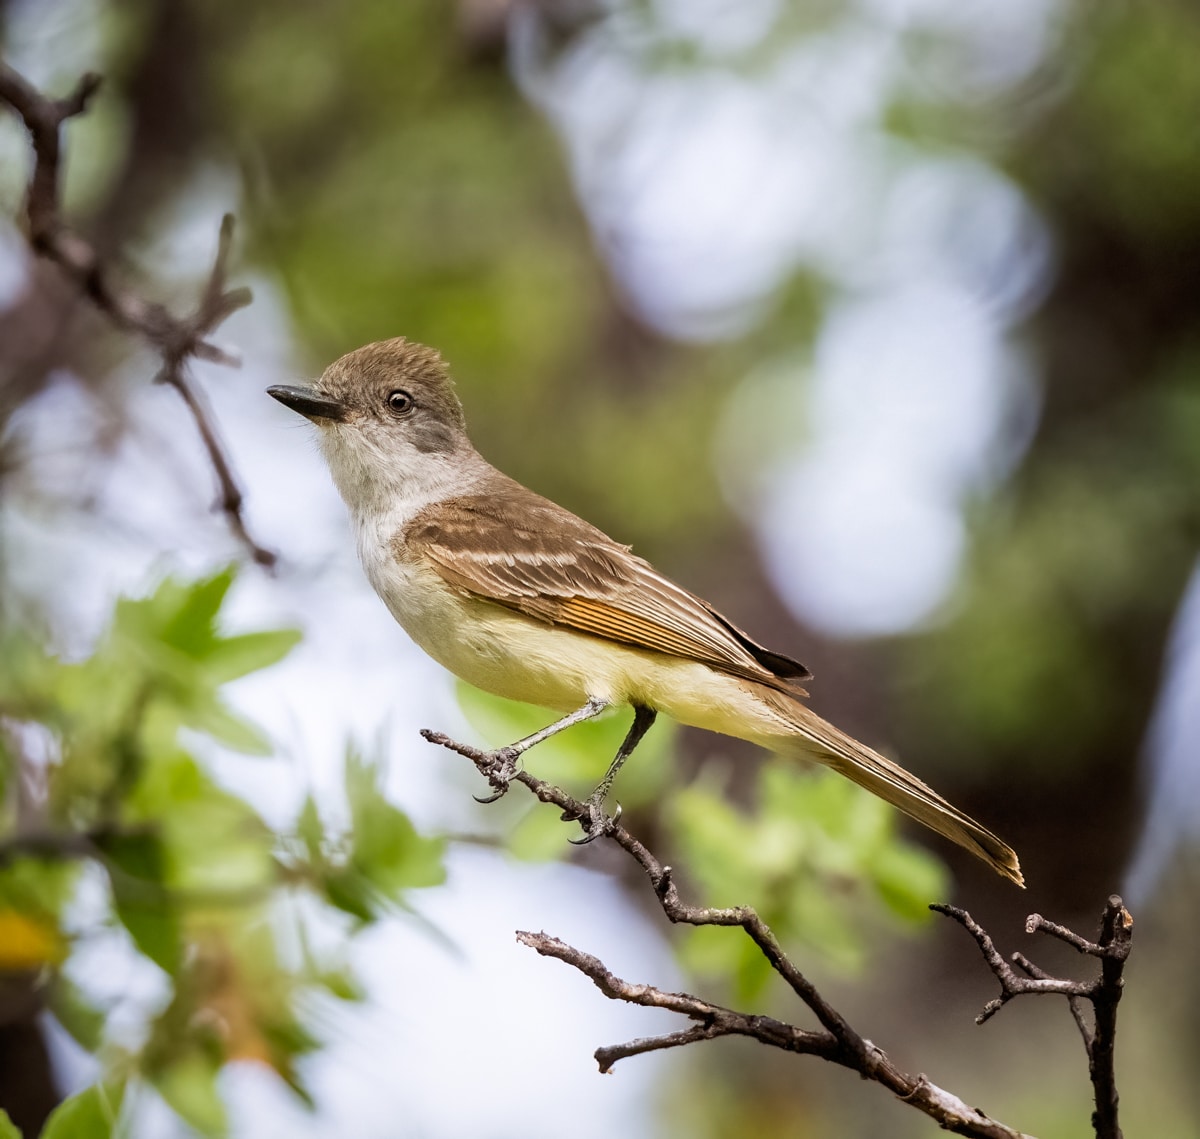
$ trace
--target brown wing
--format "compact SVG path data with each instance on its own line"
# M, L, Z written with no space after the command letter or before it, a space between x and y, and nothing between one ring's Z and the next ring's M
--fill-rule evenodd
M573 514L506 478L493 494L460 497L426 508L406 528L402 540L420 547L446 582L467 594L482 597L541 620L641 648L690 659L800 695L798 683L811 675L802 664L763 648L699 598L658 573L652 566Z

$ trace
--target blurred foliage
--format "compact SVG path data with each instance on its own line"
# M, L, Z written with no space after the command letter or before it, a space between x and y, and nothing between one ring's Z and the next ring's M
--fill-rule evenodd
M946 896L949 884L946 870L932 854L897 837L895 811L832 771L802 771L793 763L776 759L760 768L755 790L756 810L747 813L736 810L714 780L700 781L672 796L668 812L679 850L678 862L699 886L704 904L720 906L753 905L785 946L806 945L842 968L857 969L864 965L868 943L880 935L879 902L903 925L918 926L930 922L929 900ZM730 938L719 926L690 929L682 956L689 969L712 982L730 985L739 1003L754 1000L773 975L766 958L748 938Z
M193 750L199 737L253 756L271 753L270 740L221 699L224 684L282 660L299 639L292 629L225 635L218 619L234 573L227 570L197 582L166 579L149 597L117 601L109 628L87 658L70 662L53 655L27 626L12 620L4 625L0 661L0 780L5 791L0 821L0 976L29 975L39 996L84 1049L95 1053L114 1086L95 1088L63 1104L47 1124L44 1136L107 1136L125 1081L146 1080L189 1125L205 1134L224 1134L227 1119L215 1082L223 1063L248 1059L270 1067L306 1099L296 1062L319 1045L301 1013L306 994L322 990L345 1000L357 997L357 985L341 963L311 951L302 930L308 920L332 921L350 934L407 905L407 891L442 882L442 842L419 835L403 812L384 799L377 767L352 751L345 763L346 825L327 825L310 797L292 835L275 834L247 802L218 785ZM121 929L139 954L163 972L166 998L147 1013L144 1041L135 1047L110 1031L108 1017L121 998L102 1008L88 992L93 980L72 967L72 954L112 928ZM89 863L102 868L106 878L104 917L81 919ZM305 895L329 907L314 920L299 905Z
M40 1133L40 1139L110 1139L114 1132L120 1133L118 1127L125 1090L124 1084L108 1082L95 1084L64 1100L50 1115ZM0 1107L0 1139L22 1139L22 1135L4 1110Z

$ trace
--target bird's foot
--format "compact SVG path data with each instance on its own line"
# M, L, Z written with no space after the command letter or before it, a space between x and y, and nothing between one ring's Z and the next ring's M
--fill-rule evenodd
M578 820L585 833L582 838L567 840L574 845L585 845L610 833L620 820L623 810L619 802L612 817L607 816L604 811L604 802L609 788L603 786L595 791L584 804L585 812Z
M504 747L489 753L490 766L486 774L494 793L486 797L473 796L478 803L487 804L497 801L506 794L512 781L521 769L521 753L512 747Z

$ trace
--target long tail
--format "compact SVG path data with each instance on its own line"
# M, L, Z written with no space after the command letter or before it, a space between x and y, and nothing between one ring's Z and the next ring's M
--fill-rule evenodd
M930 828L981 858L1000 874L1023 887L1024 883L1017 856L1011 848L993 833L959 810L902 767L848 736L797 701L779 697L771 702L796 726L795 734L775 736L760 741L772 750L824 763Z

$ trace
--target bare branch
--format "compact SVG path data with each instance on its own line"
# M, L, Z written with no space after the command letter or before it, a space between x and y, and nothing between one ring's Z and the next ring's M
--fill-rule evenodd
M1105 947L1089 941L1085 938L1065 927L1049 920L1036 913L1027 916L1025 928L1027 933L1042 932L1064 942L1083 954L1101 957L1109 956L1109 950Z
M976 1018L976 1024L983 1024L1016 996L1030 994L1053 994L1080 997L1090 997L1092 984L1049 977L1020 977L999 953L990 937L967 911L950 905L932 904L930 909L950 917L964 927L976 941L987 963L1001 984L1001 996L987 1004Z
M1097 1139L1122 1139L1118 1118L1119 1095L1116 1087L1114 1062L1117 1006L1123 993L1123 968L1131 950L1133 920L1118 894L1108 897L1098 941L1092 942L1072 931L1033 913L1026 921L1026 933L1042 932L1070 945L1079 952L1102 959L1100 975L1087 982L1054 979L1020 953L1013 953L1013 961L1028 975L1025 979L1017 975L996 949L990 937L966 911L951 906L936 905L929 907L952 918L966 929L977 942L989 967L1001 984L1001 996L987 1004L976 1023L983 1023L1013 997L1030 993L1053 993L1066 995L1086 1049L1096 1108L1091 1119ZM1089 1027L1082 1012L1082 999L1092 1002L1095 1027Z
M852 1070L884 1087L952 1132L981 1139L1029 1139L1021 1133L991 1118L922 1076L904 1073L884 1052L853 1029L785 955L771 930L751 907L713 908L690 906L681 899L670 868L662 864L644 844L613 819L604 820L604 836L627 852L644 871L667 918L676 923L741 927L820 1024L823 1031L806 1030L771 1018L737 1012L687 994L665 992L651 986L629 983L615 976L596 958L544 934L518 933L518 940L545 956L557 957L589 977L607 997L639 1005L665 1008L699 1022L693 1028L664 1036L640 1039L597 1050L595 1055L602 1071L609 1071L618 1059L654 1050L677 1047L725 1035L743 1035L789 1051L817 1056ZM560 808L564 821L579 821L586 831L592 808L561 789L522 770L512 777L540 800ZM441 733L425 730L422 737L468 758L497 789L503 785L504 755L462 744Z
M596 958L543 933L517 932L517 940L542 955L556 958L573 966L590 978L607 997L646 1007L666 1008L700 1022L698 1028L667 1036L641 1039L622 1045L598 1049L596 1055L602 1072L608 1072L618 1059L648 1051L671 1047L732 1034L748 1036L777 1047L804 1054L813 1054L838 1063L840 1048L838 1041L829 1033L803 1030L769 1017L745 1014L707 1002L690 994L665 992L652 986L631 983L617 978Z
M102 80L91 72L83 76L69 96L56 100L45 96L7 65L0 64L0 101L7 103L22 118L30 135L35 159L24 201L29 244L41 256L57 264L117 327L140 336L161 355L162 365L156 379L177 390L193 418L220 487L219 508L225 513L229 526L256 563L270 569L278 558L250 536L244 520L242 495L211 418L189 378L186 365L194 357L236 368L238 359L208 339L231 314L251 302L248 288L226 289L226 276L234 223L228 214L222 221L217 255L195 312L187 317L174 317L163 305L147 300L127 287L113 285L106 267L93 246L66 225L61 213L62 126L68 119L85 111Z
M1115 1047L1117 1006L1124 990L1123 969L1132 947L1133 920L1119 895L1109 896L1101 925L1099 947L1105 951L1102 963L1100 980L1092 1000L1095 1014L1095 1031L1089 1054L1089 1074L1092 1080L1096 1104L1093 1125L1098 1139L1121 1139L1122 1135L1118 1120L1119 1098L1115 1080Z
M623 1044L607 1046L596 1049L594 1055L602 1074L609 1074L618 1060L655 1051L684 1046L729 1034L717 1025L698 1024L688 1029L655 1037L637 1038Z

